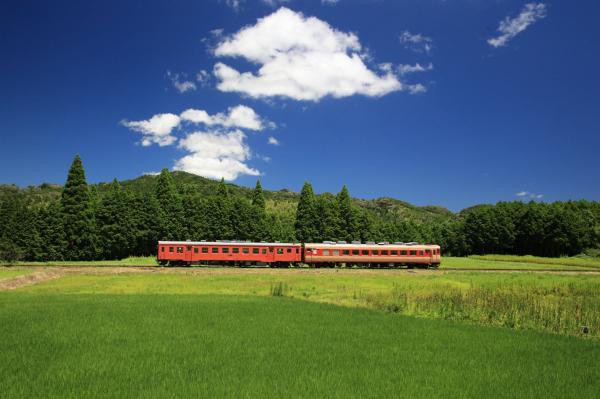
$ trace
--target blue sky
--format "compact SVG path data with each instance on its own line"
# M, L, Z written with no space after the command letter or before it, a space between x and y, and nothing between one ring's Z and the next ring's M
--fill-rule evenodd
M0 182L24 185L64 181L72 156L80 152L90 182L131 178L166 167L185 170L211 177L223 176L239 184L252 186L258 175L266 188L299 190L306 179L319 191L337 192L346 183L354 196L365 198L391 196L420 205L437 204L456 210L480 203L533 198L537 200L600 199L600 116L600 52L598 47L600 4L594 1L567 2L390 0L340 0L331 4L316 1L210 0L202 1L7 2L0 7L0 115L1 121Z

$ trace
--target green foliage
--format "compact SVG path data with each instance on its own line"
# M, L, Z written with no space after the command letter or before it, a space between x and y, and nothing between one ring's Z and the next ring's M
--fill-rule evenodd
M314 194L312 186L309 182L305 182L301 191L297 209L295 225L296 238L302 242L315 242L319 237L318 225L319 223L319 218L315 194Z
M444 255L463 256L473 254L514 254L552 257L591 253L600 247L600 203L585 201L543 203L501 202L495 205L480 205L466 209L456 215L442 208L433 206L419 207L389 198L370 200L352 199L346 186L335 196L329 193L315 195L309 182L305 182L300 195L286 190L264 191L259 180L253 190L221 181L214 181L182 172L163 169L159 176L145 176L125 182L87 186L81 159L76 155L64 188L45 183L38 187L19 188L11 185L0 186L0 236L16 245L20 258L27 261L113 259L129 256L148 256L156 253L156 241L160 239L187 240L201 240L234 239L317 242L325 240L409 242L414 241L440 244Z
M91 259L95 257L97 252L94 219L94 213L86 180L82 162L80 156L76 155L70 168L68 174L67 181L62 191L61 200L65 238L67 244L65 250L65 258L75 260Z

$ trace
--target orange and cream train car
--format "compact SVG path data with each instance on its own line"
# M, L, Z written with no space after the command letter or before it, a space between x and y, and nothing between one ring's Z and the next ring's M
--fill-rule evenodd
M368 267L396 267L400 266L415 267L438 267L441 261L441 251L439 245L421 245L414 243L378 244L340 243L326 242L319 244L309 243L305 244L304 251L305 262L317 266L354 265Z
M163 265L218 264L236 266L265 265L273 267L286 267L303 263L316 267L358 266L367 267L439 267L441 260L440 245L428 245L413 243L365 243L355 242L351 243L341 242L305 243L273 243L238 241L193 242L189 241L158 241L158 262Z

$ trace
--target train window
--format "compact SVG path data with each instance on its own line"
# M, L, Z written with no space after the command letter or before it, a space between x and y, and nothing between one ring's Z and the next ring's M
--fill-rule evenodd
M252 251L253 254L259 254L260 250L259 252L259 248L253 248Z
M262 254L266 254L267 252L267 250L263 248L262 250Z
M183 253L183 247L177 247L177 253Z
M269 248L269 253L273 253L274 249L273 248Z
M411 256L415 256L416 255L416 251L414 250L410 250L412 251L409 251Z
M323 255L330 255L330 251L328 249L324 249L323 251Z
M278 248L277 250L277 254L283 254L283 249L282 248Z
M247 254L249 254L249 248L242 248L242 253Z
M419 256L423 256L424 254L425 253L421 250L420 252L419 250Z
M233 249L232 247L232 252L235 254L239 253L239 249L238 247L234 247Z
M192 246L187 246L187 252L191 252L192 248Z
M291 253L292 251L289 247L287 250L287 253Z
M219 252L219 248L217 247L213 247L212 249L212 253L217 253Z
M440 249L437 249L437 254L440 255Z
M382 250L381 253L382 256L387 256L388 254L388 250Z
M344 255L349 255L349 250L343 250L342 253Z
M299 253L299 249L297 248L296 247L295 253L298 254Z
M198 248L196 247L194 247L194 253L198 253Z
M371 253L374 257L375 256L379 255L379 251L377 250L372 250Z
M229 253L229 248L225 247L223 248L222 249L222 253Z
M405 250L401 250L400 253L401 256L403 256L407 255L407 251Z
M426 248L425 253L426 255L430 255L431 254L431 250L427 249Z
M361 253L363 255L369 256L367 255L369 255L369 251L367 250L362 250Z
M352 250L352 255L359 255L359 250Z
M333 250L333 255L335 256L339 256L340 253L339 250Z
M398 251L396 250L391 250L390 253L391 255L396 256L398 255Z
M170 253L174 252L174 247L169 247L169 252L172 252Z
M208 253L208 247L202 247L201 252L204 253Z
M164 247L161 247L161 252L164 252Z

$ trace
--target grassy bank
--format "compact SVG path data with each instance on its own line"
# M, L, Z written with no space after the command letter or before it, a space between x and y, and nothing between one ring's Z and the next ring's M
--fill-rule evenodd
M451 321L393 317L385 313L291 300L287 298L197 295L54 295L13 292L0 294L0 391L4 396L14 398L45 397L380 397L576 397L580 398L595 397L598 391L600 346L597 341L529 332L522 332L460 324Z
M552 258L529 256L505 255L485 255L481 256L470 256L469 259L473 259L477 261L483 261L506 262L517 263L530 265L554 265L593 268L600 268L600 258L569 257Z
M430 271L366 270L329 270L209 269L156 269L154 273L120 274L69 274L59 279L20 289L24 292L43 294L201 294L269 296L273 294L310 301L354 307L377 309L412 316L458 320L477 324L501 326L518 329L529 329L568 335L582 335L581 326L589 326L589 336L600 337L600 275L569 275L514 273L482 273Z

